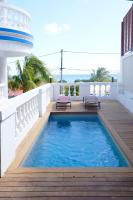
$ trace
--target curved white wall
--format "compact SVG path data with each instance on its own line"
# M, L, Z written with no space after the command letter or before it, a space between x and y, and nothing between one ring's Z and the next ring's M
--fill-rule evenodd
M23 56L30 53L33 46L32 40L33 42L33 36L27 33L20 31L7 28L0 27L0 56L10 57L15 56L13 57L19 56Z

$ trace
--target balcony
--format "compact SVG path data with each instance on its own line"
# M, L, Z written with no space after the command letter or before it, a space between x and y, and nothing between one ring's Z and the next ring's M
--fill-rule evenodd
M30 26L31 17L30 16L27 12L21 9L17 8L14 6L9 5L4 3L0 3L0 27L12 29L21 31L26 32L30 34L31 33Z
M10 5L6 3L0 3L0 55L3 56L3 55L7 57L14 56L23 56L30 52L31 49L33 45L32 42L33 38L31 34L30 24L31 20L31 18L29 14L25 11L14 6Z

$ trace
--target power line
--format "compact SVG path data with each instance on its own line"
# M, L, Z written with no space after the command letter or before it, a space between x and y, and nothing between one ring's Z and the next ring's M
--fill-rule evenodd
M112 53L114 52L110 53L109 52L107 53L101 52L103 53L93 52L92 53L90 52L76 51L67 51L63 50L63 53L67 53L80 54L85 54L96 55L100 54L98 55L118 55L121 53ZM61 53L60 51L56 51L58 52L53 52L51 53L38 56L39 57L41 58L42 57L50 56L55 55ZM15 61L11 61L11 62L6 63L8 64L12 64L17 62ZM24 59L20 59L19 61L24 61Z
M53 55L60 53L61 52L55 52L51 53L38 56L39 57L43 57Z
M114 52L107 52L109 53L101 52L102 53L98 52L84 52L80 51L82 52L78 51L64 51L64 53L68 53L79 54L94 54L92 55L96 54L103 55L101 54L106 55L107 53L107 55L111 54L109 55L113 54L111 55L115 54L119 55L121 53L116 52L112 53Z
M53 55L60 53L61 52L55 52L51 53L38 56L39 57L43 57ZM8 64L17 63L15 62L17 61L12 61L10 62L6 63ZM24 61L24 59L19 59L19 61Z

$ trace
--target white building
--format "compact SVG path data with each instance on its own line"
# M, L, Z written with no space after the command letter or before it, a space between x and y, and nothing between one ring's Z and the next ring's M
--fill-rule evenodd
M31 35L30 26L31 17L30 16L27 12L14 6L10 5L5 1L7 0L0 0L0 97L6 97L6 99L8 95L7 80L7 68L6 61L7 57L11 57L24 56L30 53L33 45L32 40L33 40L33 36Z
M121 26L121 73L120 82L118 86L118 99L127 109L133 113L133 19L133 4L132 6L128 12L123 19Z

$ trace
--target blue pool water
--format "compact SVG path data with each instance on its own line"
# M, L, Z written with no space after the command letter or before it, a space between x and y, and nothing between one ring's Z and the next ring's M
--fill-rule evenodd
M115 143L108 132L104 127L97 115L87 115L89 114L84 115L80 114L81 115L67 115L59 114L61 115L52 114L49 119L48 123L45 126L25 158L21 164L21 166L26 167L42 167L40 168L47 167L128 167L128 162Z

